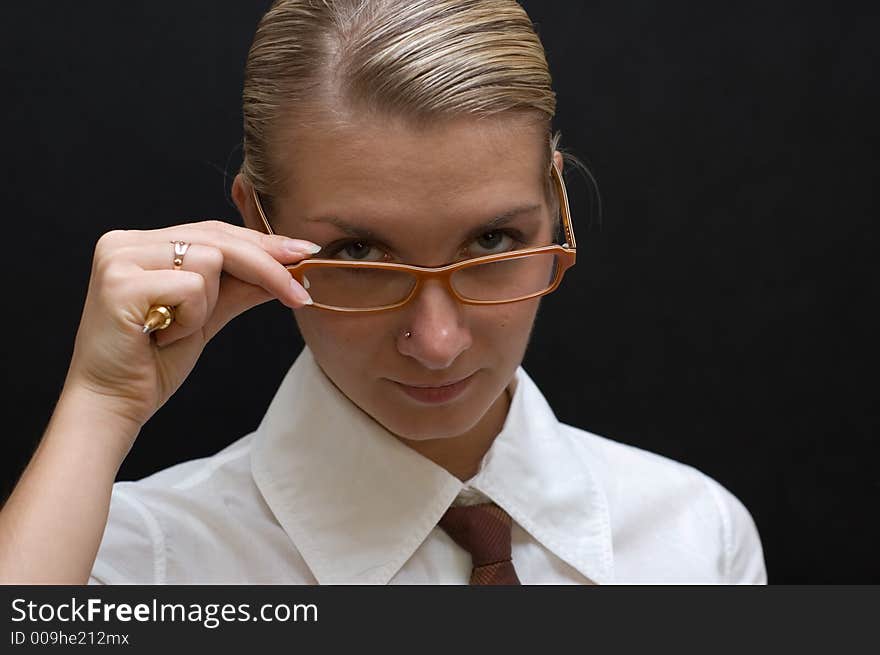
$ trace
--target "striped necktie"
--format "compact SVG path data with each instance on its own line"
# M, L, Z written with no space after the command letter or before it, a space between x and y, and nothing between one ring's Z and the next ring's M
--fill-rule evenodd
M481 503L481 504L450 507L437 524L460 546L471 554L473 566L469 585L521 585L511 560L511 518L504 510L494 503Z

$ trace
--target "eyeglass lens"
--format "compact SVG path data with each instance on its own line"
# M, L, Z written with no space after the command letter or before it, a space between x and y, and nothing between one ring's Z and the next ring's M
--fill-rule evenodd
M321 266L304 271L303 283L315 302L327 306L351 309L382 308L400 303L410 295L418 280L417 275L404 271L336 266ZM559 266L557 254L552 253L534 254L461 268L451 275L451 283L456 292L466 299L495 302L508 302L539 294L553 286Z

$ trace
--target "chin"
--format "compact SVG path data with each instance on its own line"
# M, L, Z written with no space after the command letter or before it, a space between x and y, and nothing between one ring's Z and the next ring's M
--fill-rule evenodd
M474 411L468 412L462 407L458 411L442 408L430 409L403 417L391 410L389 420L382 420L383 417L374 416L384 427L396 436L403 439L413 441L425 441L437 439L445 439L458 437L466 433L477 425L485 412L475 415Z
M490 380L480 377L457 398L449 402L433 405L429 404L419 405L410 400L397 391L372 397L372 411L367 412L390 432L401 439L412 441L425 441L460 437L471 432L478 427L504 391L504 385L496 392Z

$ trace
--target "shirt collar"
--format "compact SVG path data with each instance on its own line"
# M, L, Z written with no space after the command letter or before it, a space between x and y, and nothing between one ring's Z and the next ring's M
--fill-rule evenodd
M462 481L405 445L340 392L319 367L306 347L286 374L258 429L251 457L252 473L260 492L320 584L384 584L391 580L427 537L463 487ZM534 383L520 366L511 387L512 399L505 425L482 460L480 471L467 483L484 493L508 512L515 521L552 552L593 581L602 584L612 580L611 538L606 501L580 449L560 434L558 420Z

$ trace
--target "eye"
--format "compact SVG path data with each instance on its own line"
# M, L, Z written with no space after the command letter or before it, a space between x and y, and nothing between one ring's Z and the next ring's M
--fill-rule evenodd
M323 254L326 259L334 258L346 261L384 261L390 258L387 253L365 240L350 240L352 241L342 242L335 244L331 244L324 248Z
M491 250L497 248L506 235L498 231L488 232L486 234L482 235L476 240L479 246Z
M322 249L323 258L347 261L374 262L390 261L394 259L385 249L365 239L353 239L329 244ZM519 231L508 229L499 229L485 232L467 246L463 248L461 256L465 258L477 257L505 252L519 248L526 244L526 239Z
M469 255L473 257L506 252L514 249L523 243L521 237L516 232L507 230L493 230L483 234L472 242L476 248L469 248Z

